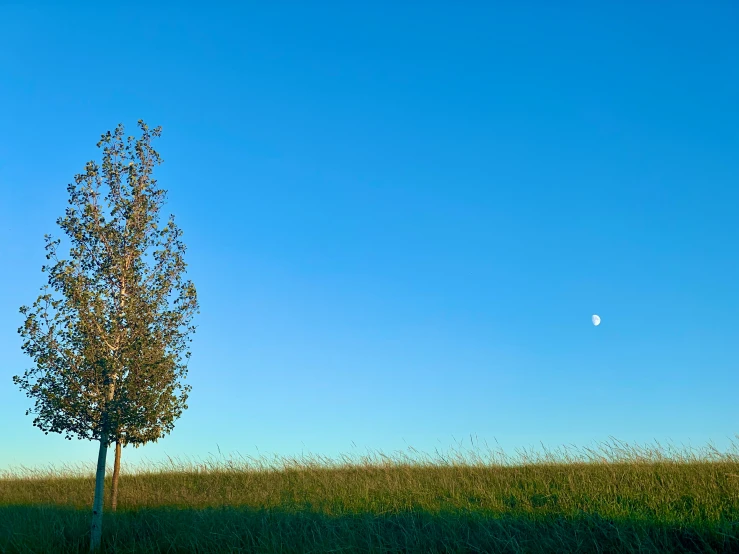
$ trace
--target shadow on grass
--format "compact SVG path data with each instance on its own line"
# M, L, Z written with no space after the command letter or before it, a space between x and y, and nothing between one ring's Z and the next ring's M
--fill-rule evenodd
M710 526L669 525L639 520L613 520L590 514L568 517L548 515L498 515L475 512L443 512L369 513L329 515L309 506L294 508L253 509L248 507L192 509L172 507L145 508L104 514L102 552L180 552L209 553L218 552L301 553L313 552L472 553L638 553L720 553L739 552L739 523L727 522ZM0 506L0 553L88 552L90 510L58 506Z

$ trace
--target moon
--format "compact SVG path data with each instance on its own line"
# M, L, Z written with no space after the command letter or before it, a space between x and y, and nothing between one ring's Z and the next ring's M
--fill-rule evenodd
M594 326L598 326L600 324L601 320L601 318L597 315L593 315L592 318L592 322Z

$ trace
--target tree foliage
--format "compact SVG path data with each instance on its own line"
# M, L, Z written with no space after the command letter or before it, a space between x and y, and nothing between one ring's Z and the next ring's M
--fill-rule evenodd
M22 348L35 362L23 375L12 378L36 404L25 413L36 415L32 423L46 433L54 432L77 438L138 445L158 439L169 433L185 408L190 387L180 381L186 377L192 317L199 309L194 283L184 278L186 265L183 258L186 249L172 214L164 227L159 227L160 211L167 195L151 174L162 159L151 146L151 139L161 135L161 128L150 129L140 120L141 138L125 137L123 125L103 135L97 147L103 147L102 167L91 160L68 188L69 206L57 222L71 243L68 260L57 256L61 240L45 235L48 265L42 267L49 280L32 307L22 306L25 322L18 330L24 340Z

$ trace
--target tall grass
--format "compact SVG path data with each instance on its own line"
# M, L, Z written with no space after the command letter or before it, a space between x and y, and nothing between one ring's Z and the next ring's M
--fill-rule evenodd
M132 469L122 466L117 513L104 515L103 546L110 552L528 552L739 552L739 454L733 441L731 452L722 453L711 446L700 449L631 445L612 439L594 448L517 451L515 457L489 448L486 460L476 453L440 455L435 460L401 453L391 458L381 453L354 459L342 456L338 462L324 458L275 458L274 464L250 457L213 459L198 463L179 460ZM60 471L23 468L0 473L0 552L84 552L89 546L88 530L94 483L94 468L65 468ZM110 478L106 479L106 501L110 496Z

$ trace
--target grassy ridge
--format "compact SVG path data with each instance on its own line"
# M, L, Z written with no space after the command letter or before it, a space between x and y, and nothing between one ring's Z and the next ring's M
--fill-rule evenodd
M367 457L336 464L330 460L282 460L282 467L228 461L202 464L178 463L121 474L118 513L104 516L103 544L109 551L122 552L702 552L739 552L739 455L708 448L701 452L632 447L615 441L596 450L526 453L510 459L500 452L485 460L477 456L442 457L434 461ZM25 471L0 475L0 552L86 552L94 481L92 473Z

